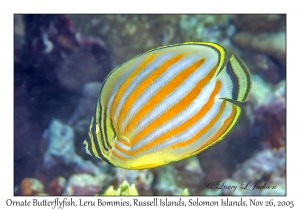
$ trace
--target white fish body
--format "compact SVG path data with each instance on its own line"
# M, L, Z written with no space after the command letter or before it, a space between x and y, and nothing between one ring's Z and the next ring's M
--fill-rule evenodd
M140 169L156 167L186 158L196 154L207 148L223 138L231 129L236 122L241 112L240 107L231 101L236 101L240 102L244 101L251 88L251 76L246 66L236 55L232 56L227 64L223 67L225 52L220 45L213 43L199 42L201 43L187 43L172 45L151 50L135 57L113 70L106 78L101 89L95 115L92 120L89 134L90 140L84 142L87 153L102 159L115 166L130 169Z

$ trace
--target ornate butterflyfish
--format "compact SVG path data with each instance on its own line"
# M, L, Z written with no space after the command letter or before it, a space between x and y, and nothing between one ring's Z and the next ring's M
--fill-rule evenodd
M136 56L113 70L106 78L103 83L96 106L96 112L91 121L89 132L89 140L84 141L85 149L88 154L104 160L114 166L129 169L140 169L153 168L184 159L196 154L206 149L222 139L234 127L241 112L239 103L244 101L251 88L251 76L245 64L237 55L233 54L225 65L225 51L223 47L215 43L205 42L189 42L156 48Z

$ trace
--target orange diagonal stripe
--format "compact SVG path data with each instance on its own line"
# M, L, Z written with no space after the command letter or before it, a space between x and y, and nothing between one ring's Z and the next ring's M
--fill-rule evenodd
M197 140L204 134L219 120L221 116L224 111L226 103L226 101L223 101L220 109L217 115L202 129L198 132L195 136L188 140L183 142L180 142L170 147L173 148L177 148L184 147L193 143Z
M123 144L127 146L130 146L130 143L126 141L119 136L118 137L118 141L119 141Z
M141 139L148 135L149 133L153 131L166 122L167 122L176 116L181 111L187 108L197 97L201 92L205 85L211 80L214 75L217 68L217 66L215 66L203 79L198 82L195 86L184 98L174 105L146 127L145 129L138 134L132 142L132 144L136 143L137 142ZM200 65L200 61L197 66L192 66L190 67L198 68L203 62Z
M211 144L215 143L216 140L221 136L222 136L223 132L224 134L230 126L235 117L236 113L236 108L237 107L233 106L233 109L229 117L225 120L223 125L222 126L214 136L210 138L207 142L196 150L200 152L200 151L205 149L206 147L211 146Z
M113 150L111 150L112 154L122 160L126 161L126 158L123 157L118 154Z
M116 95L114 100L112 106L110 114L111 117L116 115L115 114L115 113L117 106L119 103L122 96L130 84L143 69L147 66L155 59L156 55L157 54L150 54L144 61L144 62L140 64L138 68L133 72L121 87ZM119 126L114 126L117 127Z
M130 151L126 150L122 148L117 144L115 144L115 148L124 153L132 156L134 155L134 153Z
M144 117L156 107L161 101L165 99L165 97L175 90L184 81L194 72L204 63L205 59L203 57L202 59L185 69L175 76L169 83L165 85L145 104L144 105L134 117L128 127L131 129L135 128L142 118ZM140 138L134 138L132 142L132 144L136 143L139 139ZM147 131L146 132L145 130L141 132L145 133L149 131L147 129Z
M154 83L153 82L169 69L170 65L171 66L180 60L183 56L184 55L176 55L176 56L170 59L163 63L160 67L155 70L145 79L139 85L131 94L126 101L120 113L119 122L120 123L122 122L130 109L135 102L150 85ZM128 130L124 132L125 136L128 131Z
M210 96L208 101L207 102L196 114L184 123L177 127L167 132L148 144L139 149L134 153L137 154L138 154L145 150L149 149L165 141L173 136L175 136L181 133L182 133L188 129L202 118L212 107L214 103L216 95L217 95L221 87L221 82L219 81L217 81L214 89Z

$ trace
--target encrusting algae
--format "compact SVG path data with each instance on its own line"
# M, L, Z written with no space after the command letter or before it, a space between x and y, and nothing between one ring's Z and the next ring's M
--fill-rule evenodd
M120 185L116 191L112 185L108 187L108 188L103 194L103 196L138 196L139 194L137 189L136 188L135 184L131 184L131 186L126 180L121 184ZM181 196L189 196L189 190L186 188L182 191ZM96 195L98 195L97 193Z
M131 184L131 185L125 180L118 188L116 191L113 186L111 186L105 191L103 195L106 196L115 196L113 195L120 196L135 196L139 195L137 190L134 184Z
M186 187L182 192L181 195L184 196L189 196L190 194L189 195L189 191Z

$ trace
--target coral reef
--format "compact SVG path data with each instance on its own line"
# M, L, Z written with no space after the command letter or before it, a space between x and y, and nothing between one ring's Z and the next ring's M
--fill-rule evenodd
M233 195L237 196L246 195L286 195L285 174L286 170L285 153L285 148L283 147L279 149L269 149L261 151L254 155L248 160L243 163L234 173L231 178L227 178L221 181L212 189L207 189L203 190L202 194L207 195Z
M272 173L277 173L281 176L285 174L285 156L286 156L284 147L283 147L279 149L270 149L264 150L256 154L250 159L245 162L233 175L233 179L238 180L245 180L260 181L267 177L270 177Z
M112 173L111 171L112 176L111 181L115 186L118 186L125 181L127 181L130 183L135 183L135 186L139 192L144 194L145 193L150 191L153 183L153 180L154 176L152 171L148 169L142 170L128 170L121 168L113 168Z
M32 39L33 41L28 43L28 53L30 57L30 62L34 65L38 66L37 71L46 76L53 82L58 81L66 90L80 90L85 83L90 81L101 80L108 72L104 73L105 71L110 69L110 58L105 44L101 39L83 35L77 32L72 21L68 16L62 15L25 15L25 39ZM53 60L57 61L54 64Z
M70 16L76 25L82 29L85 34L90 34L100 36L102 37L110 48L116 64L120 64L129 59L147 50L164 45L186 41L213 41L225 43L228 38L233 35L234 28L233 26L229 27L229 30L225 30L230 22L231 15L128 15L124 14L124 15L86 15L79 16L75 15Z
M286 59L286 24L285 26L286 17L285 15L271 14L266 15L239 15L233 16L232 20L239 32L235 34L233 38L234 43L235 43L244 49L247 49L253 51L258 51L265 54L273 56L279 60L280 62L285 63Z
M264 150L256 154L244 163L236 170L232 176L232 178L228 178L221 181L218 187L222 189L204 190L204 194L209 195L264 195L285 195L286 193L285 179L286 165L285 156L286 156L284 147L278 149L270 149ZM233 191L232 188L222 188L222 186L237 186Z
M170 164L156 170L157 181L154 186L155 192L159 195L180 195L186 186L192 194L196 194L194 193L199 193L199 188L201 185L201 180L204 176L204 173L197 158L196 157L192 157L172 164Z
M71 19L66 15L14 15L14 103L15 107L14 112L14 126L16 131L14 136L15 146L14 158L15 174L14 178L16 183L20 183L24 177L34 177L36 172L40 166L39 160L42 159L43 154L40 148L43 147L41 139L43 132L54 118L66 122L69 118L77 105L80 98L80 91L86 82L95 81L103 81L106 76L112 67L111 57L108 49L103 40L98 37L92 37L78 32ZM73 64L77 62L77 66Z
M278 64L272 57L263 53L253 53L251 57L250 55L251 64L255 64L253 68L253 73L257 73L258 74L264 79L269 82L273 84L275 84L279 82L284 78L285 78L285 69L283 66L279 65Z
M286 137L285 133L286 113L286 82L287 81L283 80L276 85L273 85L264 81L263 79L257 76L253 76L252 90L249 95L248 100L249 102L246 108L246 112L247 116L250 121L252 129L257 131L260 138L264 139L263 144L268 147L274 147L278 148L285 145L285 141ZM260 130L256 129L260 125ZM265 128L265 131L261 130Z
M103 195L106 196L135 196L139 195L137 190L134 184L130 185L129 184L126 180L121 184L120 184L117 190L115 190L113 186L109 186L109 188L105 191ZM190 196L188 188L185 188L181 193L180 195L185 196Z

